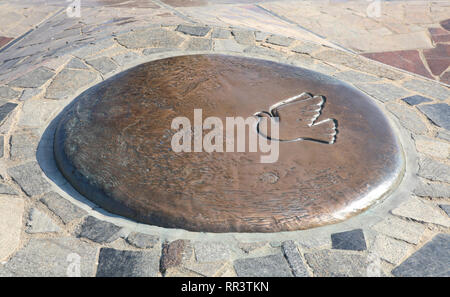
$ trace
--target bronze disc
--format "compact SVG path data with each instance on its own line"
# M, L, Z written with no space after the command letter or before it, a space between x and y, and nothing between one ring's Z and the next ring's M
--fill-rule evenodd
M145 223L166 227L209 232L272 232L304 229L341 221L365 209L395 186L402 175L404 163L401 146L383 113L370 98L354 88L333 78L305 69L263 60L221 55L189 55L169 58L145 63L123 72L85 91L64 111L55 134L54 153L59 168L72 185L82 194L108 211ZM202 109L202 119L212 116L222 119L225 127L226 117L250 117L258 112L269 111L271 106L304 92L313 94L302 99L314 98L317 109L302 108L299 118L312 116L315 120L297 131L298 122L285 120L300 110L287 105L276 108L271 113L280 112L280 140L296 140L279 142L279 159L273 163L260 163L261 152L174 152L171 148L171 140L176 131L171 128L172 119L180 116L187 117L194 124L194 109ZM297 141L298 136L326 141ZM336 129L336 139L326 139Z

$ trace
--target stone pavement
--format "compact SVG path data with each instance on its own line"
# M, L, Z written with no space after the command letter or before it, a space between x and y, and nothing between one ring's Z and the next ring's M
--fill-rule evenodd
M450 226L449 210L450 200L450 89L438 83L379 63L337 47L286 20L277 18L284 28L276 27L277 32L267 32L241 23L193 22L186 12L203 11L180 5L183 1L152 1L158 8L147 7L148 1L134 1L142 7L111 18L117 7L101 6L84 7L81 19L68 18L63 10L43 10L40 25L0 53L0 276L306 276L449 276ZM261 234L232 233L228 234L197 233L140 224L106 213L78 194L59 173L52 157L52 143L56 117L81 92L123 70L143 62L176 55L193 53L220 53L262 58L307 68L345 81L371 96L389 118L404 148L406 163L405 175L399 186L385 199L365 212L342 223L301 231ZM254 6L275 5L272 1L255 4L233 4L236 10ZM17 33L9 33L12 38L22 34L17 25ZM244 22L242 18L236 17L237 22ZM296 36L288 32L300 31Z

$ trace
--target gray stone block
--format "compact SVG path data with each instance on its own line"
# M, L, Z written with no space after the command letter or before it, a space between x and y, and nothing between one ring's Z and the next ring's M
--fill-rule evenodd
M100 220L92 216L88 216L83 223L80 228L81 228L79 235L79 237L86 238L99 243L109 243L114 241L120 237L120 232L122 228L112 223Z
M423 113L436 125L445 129L450 130L450 107L448 104L444 103L439 103L435 104L431 104L423 105L418 106L418 109Z
M33 196L43 194L49 191L51 187L49 183L45 179L43 176L43 173L37 162L31 162L8 169L7 171L14 181L18 183L28 196Z
M332 248L334 249L349 250L362 251L367 249L365 238L362 229L357 229L338 233L331 234Z
M396 276L407 277L450 277L450 234L438 234L429 242L402 263L392 271L392 274Z
M51 218L41 211L35 208L30 209L29 219L28 217L26 232L31 234L38 233L48 233L59 232L61 229Z
M44 239L32 238L25 247L17 252L4 266L0 266L0 274L6 273L12 276L35 277L54 277L77 276L94 276L97 252L97 248L89 244L73 238L52 238Z
M276 254L263 257L239 259L234 262L234 267L238 277L292 277L293 275L290 268L282 254Z
M281 247L284 255L288 263L291 268L294 275L294 276L299 277L305 277L309 276L308 272L301 256L299 252L297 247L293 241L286 241L282 243Z
M178 25L176 29L176 31L189 35L200 37L206 36L211 29L212 28L205 26L200 26L182 25Z
M136 232L132 232L127 236L126 240L128 243L138 248L146 249L155 247L159 242L159 237L154 235L150 235Z
M55 73L53 71L46 67L42 66L14 80L7 85L9 85L14 87L33 88L37 88L43 85L54 76Z
M151 252L143 251L134 251L118 250L110 248L104 248L100 249L99 262L96 275L98 277L154 277L158 275L159 267L159 254L156 250Z
M79 219L87 215L86 211L78 207L64 198L55 192L51 192L44 195L40 200L48 208L54 213L66 224L71 222L74 220Z

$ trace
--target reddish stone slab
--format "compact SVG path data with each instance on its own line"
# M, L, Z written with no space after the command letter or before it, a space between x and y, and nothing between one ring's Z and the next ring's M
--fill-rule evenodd
M13 38L6 37L0 36L0 48L1 48L10 42Z
M450 44L438 44L434 49L428 49L423 51L425 58L431 71L435 75L441 75L450 65Z
M438 43L446 42L450 42L450 32L445 30L441 28L430 28L428 29L429 31L433 42Z
M407 50L403 51L398 51L375 53L367 53L362 55L369 58L383 63L389 65L414 73L430 78L433 78L428 71L424 65L417 50Z
M440 24L442 27L448 31L450 31L450 19L446 19L448 20L441 21Z
M440 81L449 85L450 85L450 71L447 71L443 73L440 77Z

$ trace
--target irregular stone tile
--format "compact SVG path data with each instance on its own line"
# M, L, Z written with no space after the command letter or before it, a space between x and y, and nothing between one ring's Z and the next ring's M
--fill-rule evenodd
M450 85L450 70L449 70L445 72L440 76L439 81L448 85Z
M402 204L398 207L392 210L392 214L403 217L410 218L416 221L429 223L450 227L450 219L441 214L441 213L437 207L423 202L417 198L411 197L408 201Z
M450 19L448 19L441 21L440 24L445 30L450 31Z
M402 85L405 88L424 95L443 101L450 97L450 90L436 82L426 81L415 79L404 82Z
M83 46L76 50L72 52L72 55L82 59L95 55L104 50L110 48L115 45L115 43L113 39L108 38L106 39L100 40L96 40L95 43L91 43Z
M346 82L355 83L363 83L379 81L380 79L378 77L351 70L349 71L335 73L334 76Z
M86 238L99 243L109 243L114 241L120 237L120 232L122 228L112 223L101 220L91 216L88 216L83 223L80 228L79 237Z
M424 225L418 223L406 221L399 218L394 217L390 217L376 224L373 228L376 231L385 235L401 240L414 244L418 244L423 233L425 229Z
M232 29L232 34L237 43L244 45L254 45L255 43L255 36L253 31Z
M350 254L340 251L321 250L313 253L305 253L305 258L310 267L313 269L314 276L325 277L357 277L367 276L367 270L369 267L369 263L367 257L355 254Z
M414 194L417 196L423 197L440 198L446 198L450 197L450 185L447 184L433 183L426 181L419 181L416 185L415 189L414 190Z
M226 264L224 263L197 263L193 262L195 263L187 263L184 267L187 269L206 277L211 277L215 276L219 273L220 273Z
M446 277L450 276L450 234L437 234L434 238L392 271L392 274L396 276L407 277Z
M63 69L55 78L52 82L47 89L45 97L51 99L63 99L68 98L76 94L78 90L92 83L97 79L97 75L90 71L83 70ZM99 60L100 67L102 66Z
M437 132L436 137L447 141L450 142L450 131L444 130L442 130Z
M369 60L366 60L356 55L347 53L341 51L335 50L323 50L314 55L315 57L328 63L332 63L346 66L353 69L372 74L378 76L387 78L393 80L400 80L404 78L404 75L397 71L395 71L381 65L377 65Z
M23 127L30 127L39 128L43 126L51 117L57 110L61 105L58 101L52 100L38 99L40 100L30 100L26 101L22 107L22 112L19 119L18 126Z
M54 213L66 224L70 223L74 220L79 219L87 215L87 212L67 200L55 192L51 192L44 195L40 200L49 209Z
M123 66L133 63L140 58L141 58L141 55L138 54L133 52L126 52L128 53L123 53L112 57L112 58L118 65Z
M24 210L24 203L23 199L16 197L4 196L0 198L0 262L4 260L12 254L16 249L19 245L22 226L22 218Z
M418 175L427 179L434 181L440 181L450 183L450 166L439 162L430 158L419 158L419 168Z
M438 103L436 104L421 105L417 108L423 113L435 124L440 127L450 130L450 107L448 104L442 103Z
M251 46L246 48L245 48L244 52L247 53L258 55L267 56L278 57L282 56L282 54L274 50L269 49L269 48L257 46Z
M414 138L415 143L417 151L418 151L424 154L432 156L438 158L450 158L450 144L440 141L437 140L433 138L424 136L416 135Z
M89 244L74 238L52 238L42 239L32 238L24 248L16 253L0 270L4 269L14 276L31 277L42 277L93 276L96 263L97 248Z
M309 276L308 272L301 256L299 252L297 247L293 241L284 241L281 246L281 248L286 259L289 265L292 270L294 276L299 277L305 277Z
M362 229L357 229L338 233L331 234L332 247L333 249L350 250L361 251L367 249L366 244L365 238Z
M236 273L238 277L291 277L292 273L290 268L284 257L280 254L276 254L263 257L238 259L234 261L234 266Z
M105 57L101 57L92 59L86 61L86 63L92 66L104 75L114 71L117 69L117 65L109 58Z
M377 84L363 83L358 83L354 85L364 92L378 100L382 102L386 102L398 99L407 96L408 92L405 90L390 84L382 83Z
M270 34L266 32L257 31L253 34L255 34L255 40L259 42L264 42Z
M128 243L138 248L146 249L155 247L159 242L159 237L154 235L150 235L136 232L132 232L127 236L126 240Z
M0 183L0 194L12 195L16 195L18 194L15 189L14 189L8 185L4 184L5 183Z
M321 45L310 42L302 42L302 43L296 46L292 49L293 52L301 54L307 54L309 55L321 49L322 48Z
M445 213L449 216L450 216L450 205L439 205L439 207L443 210L444 210Z
M38 233L46 233L59 232L61 229L52 219L45 214L39 210L35 208L30 209L29 219L28 217L26 232L31 234Z
M419 53L417 50L404 50L400 51L396 51L376 53L367 53L361 54L366 57L380 62L389 65L414 73L416 73L429 78L433 78L423 63Z
M144 48L148 47L165 48L176 48L181 44L184 39L172 31L168 31L164 29L158 28L152 28L150 29L142 30L138 30L117 36L117 41L122 45L128 48Z
M0 123L3 122L4 119L17 107L17 104L7 102L9 103L4 104L0 106Z
M267 242L254 242L248 243L242 242L238 244L238 247L246 253L248 254L249 253L253 251L263 247L267 245Z
M182 47L186 50L191 51L202 51L211 50L212 48L212 41L211 39L197 38L191 38L191 39L187 41L185 45Z
M231 247L225 243L219 242L195 242L194 245L196 260L199 262L213 262L224 261L229 259L231 255Z
M191 242L186 240L176 240L169 243L167 242L163 244L162 250L162 254L160 262L160 271L165 274L168 269L180 266L183 263L188 261L192 258L193 254L193 248Z
M0 86L0 99L12 100L17 98L20 94L20 92L13 89L7 86Z
M423 54L432 73L437 76L441 75L450 65L450 45L441 43L438 43L434 48L428 49L424 49Z
M3 158L4 154L4 136L2 135L0 135L0 158Z
M239 44L233 39L228 39L222 40L218 39L220 40L214 40L213 43L213 47L214 51L222 51L239 52L243 52L245 47L244 45Z
M33 161L14 167L8 169L7 172L19 185L25 192L29 196L33 196L43 194L49 191L51 187L44 177L42 171L37 162Z
M414 95L401 99L405 102L412 106L427 102L431 102L432 100L429 98L419 95Z
M208 34L211 29L210 27L204 26L200 26L182 25L178 25L176 29L176 31L189 35L200 37L202 37Z
M450 42L450 32L447 31L441 28L428 28L428 30L434 43L446 42Z
M96 276L99 277L154 277L158 275L159 267L159 253L155 251L147 252L149 251L134 251L118 250L110 248L102 248L100 251Z
M221 39L227 39L231 37L231 31L226 29L218 28L214 28L211 36L212 38Z
M42 66L14 80L7 85L9 85L14 87L31 88L37 88L43 85L54 76L54 72L52 71L48 68Z
M10 156L12 161L23 160L27 160L35 158L37 147L38 147L39 137L36 133L31 132L26 134L25 133L21 134L13 134L10 141L11 145Z
M6 45L12 40L13 40L13 38L3 37L5 36L0 36L0 48L1 48Z
M143 52L144 55L148 55L160 53L170 52L176 50L172 48L150 48L148 49L144 49Z
M418 113L413 110L409 109L405 106L403 106L397 103L391 103L386 104L386 108L393 114L397 117L401 125L412 132L419 135L427 132L428 131L427 127L424 122L420 117Z
M82 70L86 70L90 68L85 64L84 65L83 61L77 58L72 58L66 66L68 68Z
M267 38L266 42L272 44L285 47L289 47L294 41L294 39L292 38L279 35L271 35Z
M35 97L39 95L43 90L39 88L26 88L22 93L19 99L21 101L26 101Z
M379 234L376 238L373 244L372 250L376 255L390 263L394 264L398 264L403 258L411 247L410 245L403 241L401 241Z

